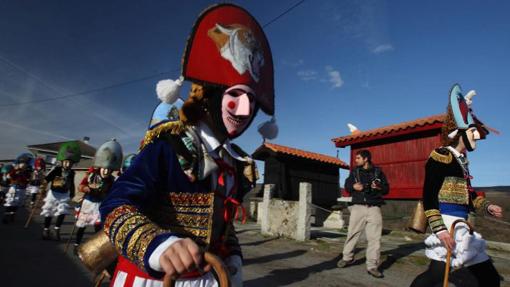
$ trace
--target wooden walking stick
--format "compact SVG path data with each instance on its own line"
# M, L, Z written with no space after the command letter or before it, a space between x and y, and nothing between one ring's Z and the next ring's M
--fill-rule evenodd
M102 273L101 271L100 277L99 275L97 279L96 279L94 287L100 287L102 283L106 277L109 277L109 275L107 271L105 269Z
M204 259L206 263L211 265L218 278L218 282L220 287L230 287L230 276L226 266L217 256L209 252L204 252ZM171 287L175 286L175 279L168 275L165 275L164 280L163 287Z
M448 249L447 253L445 271L444 279L443 283L443 287L448 287L448 282L450 270L451 257L452 251L450 248L446 248ZM470 235L473 235L474 231L474 229L472 225L467 221L462 219L459 219L454 221L451 227L449 232L451 237L454 238L455 232L455 228L456 224L460 223L464 223L469 227L469 231Z
M73 225L73 228L69 238L66 244L64 251L66 253L72 240L74 234L76 229L76 222ZM77 217L76 221L78 220L79 216L81 212L83 203L83 198L80 203L80 207L78 213L76 217Z
M46 195L47 194L46 190L47 186L47 184L45 181L40 187L40 192L39 192L37 200L33 206L28 218L24 226L24 227L26 230L29 226L33 217L35 214L37 206L39 206L41 202Z

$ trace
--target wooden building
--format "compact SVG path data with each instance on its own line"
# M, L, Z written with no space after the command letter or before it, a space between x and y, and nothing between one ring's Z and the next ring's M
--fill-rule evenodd
M308 182L312 184L312 202L317 205L325 207L335 205L336 200L339 196L339 168L348 169L348 165L339 159L331 156L310 152L266 142L253 153L253 158L264 161L264 184L275 184L275 192L274 197L289 200L293 200L297 201L299 198L299 182Z
M350 163L352 167L356 152L362 149L366 149L370 151L372 155L372 160L376 166L380 166L386 175L390 185L390 191L386 198L391 199L421 199L425 171L424 169L425 163L433 149L441 146L440 139L441 129L445 115L442 114L384 127L371 130L358 132L347 136L338 137L333 139L335 146L339 148L351 147L350 156Z

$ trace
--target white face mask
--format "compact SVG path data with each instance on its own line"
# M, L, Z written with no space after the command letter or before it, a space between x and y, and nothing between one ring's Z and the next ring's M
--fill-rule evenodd
M474 150L476 149L476 141L480 139L480 134L479 132L475 127L471 128L466 131L466 135L470 145L473 151Z
M478 139L479 141L481 137L479 131L477 130L476 129L473 133L473 139L477 141Z
M100 168L100 175L102 178L106 178L107 177L111 174L111 170L107 168Z

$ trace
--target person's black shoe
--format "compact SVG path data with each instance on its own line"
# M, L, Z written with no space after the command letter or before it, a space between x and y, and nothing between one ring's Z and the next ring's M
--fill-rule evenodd
M353 264L354 262L354 260L346 261L342 259L338 261L337 266L339 268L345 268Z
M47 229L45 228L42 233L42 238L43 240L47 240L50 239L50 233L49 229Z
M54 228L54 238L56 241L60 241L61 239L60 232L60 228Z
M79 246L80 245L75 243L74 245L73 254L76 256L78 256Z
M384 276L380 271L375 268L367 270L367 273L376 278L384 278Z

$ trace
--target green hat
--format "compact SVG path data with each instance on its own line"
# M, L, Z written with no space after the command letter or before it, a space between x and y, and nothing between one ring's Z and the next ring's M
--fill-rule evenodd
M60 161L69 160L75 163L79 162L81 157L81 151L79 145L77 141L71 141L62 144L57 155L57 160Z

